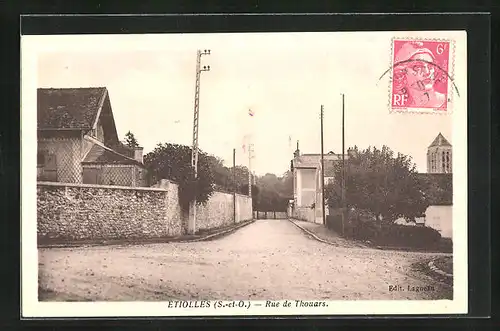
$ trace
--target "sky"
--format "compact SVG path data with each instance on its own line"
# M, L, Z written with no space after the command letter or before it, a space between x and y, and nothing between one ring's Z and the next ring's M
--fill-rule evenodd
M242 147L249 139L255 147L251 167L256 174L274 173L280 175L288 170L298 140L301 153L320 153L320 107L324 104L324 151L341 152L341 93L345 94L345 143L347 147L356 145L361 148L386 145L395 151L410 155L420 172L425 172L427 147L440 132L453 144L451 115L391 113L389 109L389 74L379 78L391 65L391 39L395 34L377 32L341 33L200 34L44 36L43 51L38 52L37 88L107 87L119 137L123 138L127 131L132 131L147 154L158 144L167 142L192 145L196 50L211 49L211 55L202 57L202 65L210 65L211 70L201 74L199 145L202 150L223 159L228 166L232 166L232 150L236 147L236 164L248 165L248 148ZM249 108L255 116L249 116Z

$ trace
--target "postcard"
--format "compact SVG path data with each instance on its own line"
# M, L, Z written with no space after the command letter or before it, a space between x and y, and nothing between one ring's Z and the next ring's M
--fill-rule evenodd
M467 36L465 31L383 31L372 32L79 35L22 36L22 317L248 316L442 314L467 313Z

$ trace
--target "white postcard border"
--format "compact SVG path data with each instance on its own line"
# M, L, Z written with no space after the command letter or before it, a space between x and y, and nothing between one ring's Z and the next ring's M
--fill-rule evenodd
M21 187L22 211L21 234L22 255L21 311L23 317L56 317L161 316L185 316L306 315L415 314L442 314L467 313L468 308L467 233L467 101L467 70L461 70L467 66L466 31L413 31L411 32L359 32L363 33L384 33L391 37L423 37L452 38L456 40L455 61L455 80L460 92L460 97L455 97L453 116L453 232L454 244L453 254L454 270L454 300L418 301L397 301L393 300L375 301L326 301L329 307L309 308L296 308L293 303L291 308L265 308L265 302L261 301L262 307L254 306L250 309L240 308L213 308L213 304L208 308L168 308L166 302L66 302L62 303L37 301L38 284L37 277L38 264L36 218L36 184L35 152L37 144L36 137L36 115L37 61L38 53L61 50L62 43L50 43L51 38L80 38L81 44L78 50L84 50L89 41L90 36L62 36L45 38L42 43L37 36L25 36L21 38L22 75L21 112L21 164L22 170ZM103 42L97 43L104 49L111 49L112 45L127 48L126 36L108 36L102 36ZM159 46L154 35L144 35L137 47L139 49L153 49ZM322 33L309 33L312 38L321 38ZM194 35L178 36L193 39Z

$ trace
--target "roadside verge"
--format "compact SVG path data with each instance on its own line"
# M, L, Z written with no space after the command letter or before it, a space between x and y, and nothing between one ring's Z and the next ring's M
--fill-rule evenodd
M303 231L307 235L318 241L332 246L350 248L365 248L368 246L362 243L350 240L341 237L325 227L320 224L297 220L293 219L289 219L289 221Z
M444 257L446 258L441 258L432 260L428 262L428 266L430 270L436 273L441 276L448 278L453 278L453 276L452 272L453 268L452 264L453 262L451 257ZM452 265L447 267L442 264L449 264ZM451 273L448 271L451 270Z
M382 250L422 253L432 253L452 255L452 252L444 251L439 249L429 248L402 247L398 246L383 246L377 245L368 241L363 241L345 238L321 224L304 221L293 219L289 219L289 221L299 228L309 236L316 240L333 246L351 248L351 247L364 248L368 248Z

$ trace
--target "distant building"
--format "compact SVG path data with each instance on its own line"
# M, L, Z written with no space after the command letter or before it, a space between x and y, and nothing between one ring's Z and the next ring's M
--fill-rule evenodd
M290 201L289 212L293 217L312 222L319 223L323 223L322 212L322 205L323 199L321 178L323 171L321 161L321 154L301 154L297 142L297 148L294 153L294 157L291 163L291 170L293 174L294 192L294 199ZM335 164L342 161L342 155L331 152L324 155L324 185L335 181ZM325 214L328 215L328 206L325 206ZM346 154L345 159L348 159Z
M427 173L452 173L452 146L440 132L428 148L427 155Z
M424 178L427 183L427 189L426 193L431 202L425 213L425 226L432 227L441 233L442 237L448 238L452 238L453 183L452 170L452 146L440 132L428 148L427 155L427 163L428 169L427 174L419 174Z
M143 162L143 147L130 148L119 141L108 92L105 87L97 88L40 88L37 92L37 134L38 138L37 155L37 181L53 181L69 183L80 183L127 186L146 186L146 171Z

